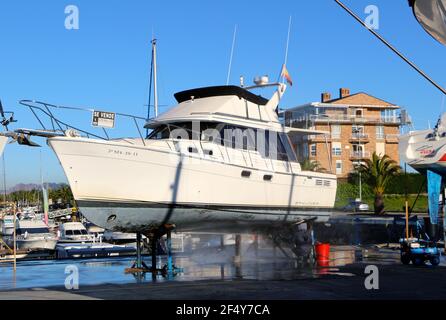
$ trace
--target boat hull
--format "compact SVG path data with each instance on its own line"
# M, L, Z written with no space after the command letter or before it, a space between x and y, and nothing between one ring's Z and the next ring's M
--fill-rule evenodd
M57 243L57 239L17 239L16 242L16 246L17 250L24 251L44 250L48 250L52 251L55 250ZM13 246L13 239L9 238L6 242L8 246L12 248Z
M211 157L202 153L203 144L185 141L175 142L153 142L159 145L139 145L113 141L104 141L82 138L58 137L48 139L48 143L54 150L66 174L78 206L85 217L94 224L109 230L129 232L143 232L163 224L175 224L179 229L210 222L216 227L223 222L235 223L240 222L258 223L267 222L296 222L305 219L317 218L326 219L333 207L336 193L336 179L334 175L311 172L300 172L299 165L256 158L256 154L236 154L236 150L221 150L222 147L214 144L204 148L214 148ZM194 156L187 156L187 150L195 150ZM243 176L244 172L249 172L249 177Z
M432 137L432 130L423 130L421 131L414 131L400 137L399 146L399 150L401 161L406 163L416 170L424 174L426 170L430 170L444 176L446 173L446 137Z
M276 208L240 207L206 206L200 207L189 205L156 205L149 203L134 203L91 201L79 200L78 204L84 216L93 223L111 230L126 232L145 232L164 224L175 224L179 230L194 230L195 226L201 229L206 225L211 228L227 228L234 224L241 225L250 225L254 227L264 225L264 222L281 224L282 223L293 223L316 218L320 221L328 221L332 211L326 208L298 209Z

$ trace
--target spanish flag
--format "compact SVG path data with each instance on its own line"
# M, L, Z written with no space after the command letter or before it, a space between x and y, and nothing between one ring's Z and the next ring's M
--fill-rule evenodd
M284 63L283 65L281 75L281 77L284 77L290 85L291 87L292 85L292 80L286 67Z

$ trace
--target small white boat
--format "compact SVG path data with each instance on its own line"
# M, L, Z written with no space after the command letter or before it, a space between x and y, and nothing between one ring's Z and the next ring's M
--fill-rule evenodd
M29 251L38 250L55 250L56 245L58 240L54 234L50 232L48 227L43 221L37 220L16 220L16 246L17 250L25 250ZM14 240L13 235L4 236L4 240L9 247L13 247Z
M97 239L103 237L105 231L106 230L102 228L90 223L91 224L87 224L86 227L88 234L94 235L93 236Z
M87 230L83 224L79 222L68 222L63 224L59 228L59 243L90 243L95 241L95 237L93 234L89 234Z
M14 227L14 215L6 215L1 219L0 220L0 231L2 236L11 236L13 235Z

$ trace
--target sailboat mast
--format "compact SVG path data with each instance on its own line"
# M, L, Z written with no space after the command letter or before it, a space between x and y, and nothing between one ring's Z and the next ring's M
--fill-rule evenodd
M157 82L157 71L156 52L156 39L153 39L152 42L152 48L153 70L153 74L154 80L153 78L154 84L154 109L155 117L159 116L158 115L158 101Z

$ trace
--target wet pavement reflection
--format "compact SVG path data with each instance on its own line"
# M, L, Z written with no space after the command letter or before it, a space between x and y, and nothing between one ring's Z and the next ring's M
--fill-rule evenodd
M253 280L283 280L315 278L329 274L348 276L354 275L339 272L340 267L357 262L367 262L379 264L392 264L399 263L399 249L379 248L374 244L365 244L358 240L356 245L352 238L343 240L341 236L335 237L336 231L331 227L327 233L322 231L326 226L315 226L314 230L319 233L319 239L332 243L328 261L316 261L312 243L311 230L299 230L290 238L268 234L243 234L239 235L227 233L194 233L174 234L172 239L174 250L173 262L176 267L182 268L182 272L177 275L170 281L220 280L246 279ZM19 288L42 288L56 286L63 287L68 275L67 266L75 266L79 273L79 285L112 284L120 284L140 282L153 282L151 274L127 274L123 271L133 264L135 257L117 257L113 258L103 258L64 260L18 261L16 274L10 265L0 263L0 291ZM157 267L162 268L167 262L166 255L159 255ZM342 233L354 238L359 235L352 232ZM168 281L160 274L155 281ZM145 263L149 264L150 256L144 256ZM386 243L386 239L378 239L377 243ZM384 237L387 233L384 228L381 232ZM358 234L368 237L363 231Z

